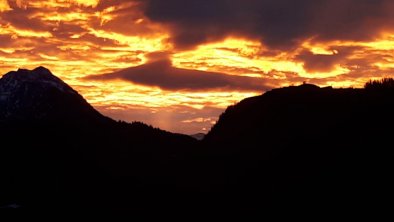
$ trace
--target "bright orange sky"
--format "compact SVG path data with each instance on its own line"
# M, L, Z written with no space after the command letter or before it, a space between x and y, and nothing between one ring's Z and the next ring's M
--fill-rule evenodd
M389 1L377 1L383 5L375 9L384 16L375 18L360 6L360 12L362 24L355 24L349 35L330 32L331 19L327 20L327 32L324 28L310 28L301 35L289 31L289 38L284 37L284 43L292 42L291 46L279 47L270 40L270 29L266 33L252 27L253 21L245 18L245 28L223 18L215 15L204 25L205 18L198 14L197 19L188 19L188 15L174 13L174 18L163 15L157 16L150 7L161 4L154 0L109 1L89 0L0 0L0 73L4 74L12 70L45 66L77 90L94 106L103 113L117 119L142 121L172 132L190 133L207 132L225 108L247 97L258 95L271 88L299 84L306 82L323 86L346 87L360 87L369 79L392 76L394 68L394 31L390 29L391 17L386 17L384 10L393 8ZM200 31L205 34L203 40L185 44L185 36L200 36ZM167 7L180 1L170 0ZM282 34L274 28L273 34ZM286 23L280 23L286 31ZM316 14L331 14L327 11ZM116 71L133 67L123 72ZM368 32L368 36L364 36L363 31ZM346 0L344 4L354 2ZM336 2L328 0L320 2ZM309 27L316 25L308 23Z

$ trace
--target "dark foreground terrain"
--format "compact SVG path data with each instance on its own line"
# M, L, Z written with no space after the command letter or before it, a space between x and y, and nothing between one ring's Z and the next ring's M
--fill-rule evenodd
M227 109L208 135L201 142L188 136L169 133L140 123L117 122L101 115L75 91L43 67L32 70L20 70L6 74L0 81L0 208L67 210L87 209L126 212L140 211L153 212L230 212L299 211L324 211L329 212L370 209L377 207L381 210L389 209L392 195L394 119L394 80L368 83L364 89L342 89L322 88L306 84L300 86L272 90L261 96L247 99Z

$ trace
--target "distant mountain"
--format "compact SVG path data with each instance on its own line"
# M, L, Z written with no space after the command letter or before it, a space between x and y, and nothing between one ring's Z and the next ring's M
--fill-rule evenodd
M189 135L192 137L198 140L203 140L206 135L207 134L201 133L196 133L198 134Z

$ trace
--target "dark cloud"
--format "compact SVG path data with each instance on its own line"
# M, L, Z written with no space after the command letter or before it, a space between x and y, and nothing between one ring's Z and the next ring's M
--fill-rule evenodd
M0 21L3 23L8 23L15 27L19 29L36 31L40 31L42 32L47 31L51 31L55 26L52 24L48 24L44 22L38 18L33 18L32 16L40 10L33 8L23 9L16 7L12 9L14 10L3 12L1 13L1 17Z
M329 72L334 69L336 65L340 64L341 62L345 60L348 55L348 53L343 53L336 51L331 55L329 54L312 54L314 53L308 51L304 51L295 58L299 61L302 61L304 64L304 69L309 72Z
M109 74L90 76L86 79L95 80L101 80L122 79L137 84L148 86L155 86L167 90L180 90L191 91L214 90L231 90L254 91L266 91L268 87L266 87L265 82L262 78L256 78L230 75L222 73L201 71L176 68L172 66L170 60L166 59L162 59L143 65L126 69Z
M0 35L0 47L7 47L13 43L13 41L11 37L12 36L6 35Z
M62 22L58 22L56 26L56 27L51 30L53 36L59 39L69 39L70 37L71 36L77 34L82 34L88 31L85 29L78 25L70 23Z
M211 0L207 1L197 0L146 0L144 7L145 14L153 21L169 25L172 32L171 40L175 43L178 48L187 48L211 41L222 39L227 36L242 36L259 40L272 48L283 48L288 49L294 47L301 41L312 38L319 40L367 40L375 37L384 29L392 28L394 23L394 3L390 0L282 0Z

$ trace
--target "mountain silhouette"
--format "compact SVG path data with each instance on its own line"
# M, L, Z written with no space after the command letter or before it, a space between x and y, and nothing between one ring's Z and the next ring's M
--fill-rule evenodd
M323 88L308 84L272 90L260 96L246 99L226 110L209 133L200 141L188 136L166 132L138 122L130 123L115 121L100 114L74 90L43 67L32 70L20 70L6 74L0 80L0 174L2 178L0 185L0 208L45 209L65 211L74 209L113 210L117 212L191 212L195 213L212 212L220 213L264 211L269 212L320 212L331 213L352 208L363 210L378 206L383 210L392 193L391 175L393 167L392 133L394 104L394 80L371 81L362 89L334 89L330 87Z
M230 190L237 190L241 192L232 192L232 196L240 202L247 202L251 206L277 206L281 209L313 210L318 211L340 209L347 211L354 208L369 210L379 205L391 192L391 179L387 177L393 169L392 128L394 121L391 116L394 112L394 93L393 80L386 79L381 82L377 81L368 83L364 89L334 89L330 87L322 88L309 84L272 90L260 96L246 99L234 106L229 107L220 117L217 123L205 138L204 145L211 156L219 157L212 165L221 165L224 169L220 173L228 176L225 186ZM264 203L263 199L270 201Z
M75 120L82 121L99 121L101 120L108 121L74 90L60 79L55 76L47 69L43 67L39 67L33 70L27 70L21 69L7 73L0 80L0 121L16 123L19 122L26 124L26 122L55 121L64 123Z
M40 208L47 207L59 210L67 206L75 207L112 208L106 204L114 202L130 204L129 197L134 196L131 205L138 203L142 207L154 193L172 193L167 188L167 183L173 183L175 174L181 174L182 167L177 167L189 153L195 149L196 140L188 136L166 132L138 122L130 123L118 122L102 115L93 108L85 99L69 86L45 68L41 67L32 70L20 70L8 73L0 79L0 173L3 178L0 187L0 206L21 206L21 208Z

